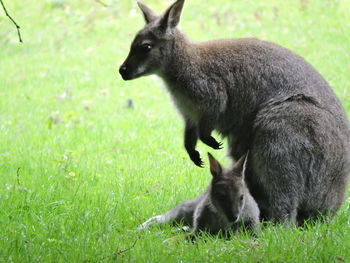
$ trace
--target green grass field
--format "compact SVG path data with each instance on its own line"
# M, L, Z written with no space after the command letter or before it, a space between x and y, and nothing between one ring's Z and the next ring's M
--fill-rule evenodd
M171 226L156 227L144 232L137 231L136 226L148 218L163 212L180 202L194 197L204 190L210 179L208 168L200 169L191 163L182 145L183 124L160 80L155 77L147 77L128 82L123 81L116 71L127 55L133 35L143 26L143 20L135 1L105 0L106 7L97 1L59 0L31 1L4 1L8 11L21 27L24 44L18 43L16 29L1 10L0 15L0 262L276 262L350 262L350 195L336 216L328 225L319 223L302 229L285 228L278 226L266 226L256 240L242 231L229 241L213 237L204 237L194 244L181 240L177 243L163 244L162 241L176 234ZM330 83L350 115L350 0L261 0L257 1L247 0L187 0L180 27L193 40L201 41L218 38L255 37L275 42L292 50L306 58ZM204 158L209 150L224 164L229 163L225 150L214 151L199 143L199 149ZM143 0L158 12L163 11L172 1ZM134 108L125 107L128 99L133 101Z

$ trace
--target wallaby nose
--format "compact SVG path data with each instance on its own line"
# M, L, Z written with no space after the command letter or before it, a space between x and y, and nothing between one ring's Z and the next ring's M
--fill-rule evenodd
M130 78L128 75L128 70L126 66L124 65L123 65L119 68L119 72L123 79L125 80L129 80Z
M119 69L119 73L122 75L125 74L125 73L127 70L126 66L122 65Z

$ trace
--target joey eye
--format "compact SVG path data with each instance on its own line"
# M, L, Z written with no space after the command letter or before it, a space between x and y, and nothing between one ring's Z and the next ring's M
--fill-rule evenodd
M148 43L144 44L143 43L140 47L142 51L147 52L149 52L153 47L154 46Z
M243 201L244 196L242 194L240 197L241 202L242 201Z

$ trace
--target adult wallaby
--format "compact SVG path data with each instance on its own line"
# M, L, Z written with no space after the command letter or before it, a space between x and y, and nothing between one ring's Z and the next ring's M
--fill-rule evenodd
M194 199L186 201L176 206L165 214L159 215L151 218L139 226L139 229L144 229L154 224L160 224L171 223L175 224L182 223L193 228L190 237L196 234L200 231L206 231L212 234L216 234L221 231L224 234L229 231L236 231L240 226L244 225L249 229L255 231L259 231L259 210L255 201L251 195L244 181L244 172L247 159L245 155L240 158L231 169L225 169L220 164L209 152L208 154L210 166L210 171L212 175L212 180L205 192Z
M350 134L348 122L343 108L328 84L317 71L302 58L290 51L275 44L255 39L228 39L199 43L191 42L177 27L185 0L178 0L159 16L144 5L139 3L146 22L145 27L139 31L131 45L130 53L120 69L120 73L125 81L149 74L156 74L164 80L168 89L185 121L185 147L192 161L197 165L203 165L199 154L195 149L197 139L216 149L220 148L220 144L210 134L214 128L224 137L228 138L229 152L232 158L237 159L249 150L250 152L247 164L246 179L249 188L258 205L263 218L275 221L289 221L302 223L306 219L320 215L335 214L344 199L350 166Z

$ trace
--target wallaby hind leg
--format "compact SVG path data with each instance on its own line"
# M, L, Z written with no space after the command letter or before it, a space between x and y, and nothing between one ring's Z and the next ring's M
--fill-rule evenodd
M275 188L275 192L268 195L267 199L261 199L257 198L255 199L259 206L261 213L261 219L283 224L287 225L292 224L296 224L297 210L297 198L293 191L287 192L290 190L284 190L278 191L277 192ZM279 176L277 174L270 174L269 177ZM272 191L270 189L266 191ZM266 176L265 174L261 176Z
M276 222L287 223L296 223L297 211L299 200L303 196L304 190L304 175L302 155L304 154L301 148L303 144L296 144L292 134L287 134L285 129L278 130L265 129L256 131L254 138L253 145L250 154L249 173L246 174L246 179L252 195L258 204L261 211L261 218Z
M299 227L303 227L307 224L313 224L319 220L322 222L327 222L329 219L327 215L323 215L318 211L310 211L299 209L298 211L297 220L297 224Z

